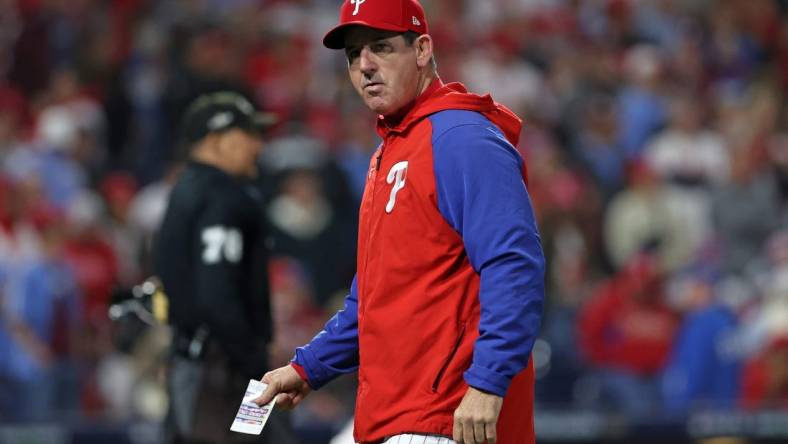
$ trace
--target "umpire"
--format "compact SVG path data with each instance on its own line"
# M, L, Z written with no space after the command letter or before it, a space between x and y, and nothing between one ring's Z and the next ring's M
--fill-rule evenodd
M262 132L275 121L271 115L258 112L248 100L235 92L219 92L200 96L188 107L182 123L182 139L188 150L188 161L171 195L168 207L154 247L154 266L169 298L169 320L173 328L172 357L168 376L170 399L167 427L169 443L208 443L267 442L259 437L232 433L229 429L250 378L259 379L267 370L267 346L272 337L264 221L259 193L250 180L256 175L257 156L263 145ZM269 436L268 442L281 441Z

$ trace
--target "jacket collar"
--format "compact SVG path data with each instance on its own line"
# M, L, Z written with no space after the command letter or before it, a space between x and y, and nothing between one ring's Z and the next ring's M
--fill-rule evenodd
M481 113L502 130L507 140L514 146L518 144L523 121L506 107L494 101L489 94L482 96L469 93L464 85L458 82L445 84L437 77L430 85L411 105L403 117L395 122L382 116L377 117L377 132L384 139L391 134L402 133L418 122L435 113L446 110L462 110L473 111Z

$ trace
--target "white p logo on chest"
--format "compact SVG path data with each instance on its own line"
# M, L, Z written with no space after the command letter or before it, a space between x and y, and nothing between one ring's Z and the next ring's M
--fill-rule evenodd
M387 183L393 185L390 195L390 198L385 209L386 213L391 213L395 205L397 193L404 188L406 182L408 163L408 161L402 161L397 163L392 167L387 176Z

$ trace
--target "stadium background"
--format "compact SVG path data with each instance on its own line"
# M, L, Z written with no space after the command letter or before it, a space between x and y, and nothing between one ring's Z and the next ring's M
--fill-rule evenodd
M722 442L788 441L788 115L784 99L788 78L788 1L773 0L425 0L443 81L464 81L472 91L488 92L527 121L520 148L530 171L530 193L536 208L549 264L547 302L542 333L533 354L537 369L537 430L542 442L689 442L715 436L739 436ZM353 273L356 211L370 155L377 144L373 118L350 89L343 57L320 46L321 34L335 22L338 0L0 0L0 443L156 443L166 400L161 383L161 354L167 339L165 328L145 329L109 321L107 307L150 273L148 249L177 171L177 122L187 102L200 92L226 88L239 89L281 117L262 156L260 184L266 195L276 259L271 265L277 340L272 346L273 364L286 363L294 347L309 340L338 305ZM345 378L316 393L291 418L304 443L325 443L352 417L354 378Z

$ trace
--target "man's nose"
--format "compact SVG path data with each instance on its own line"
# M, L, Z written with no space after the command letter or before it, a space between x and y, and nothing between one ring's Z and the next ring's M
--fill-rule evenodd
M359 57L360 65L360 69L362 73L369 77L374 74L377 70L377 65L373 59L372 54L368 47L362 48Z

